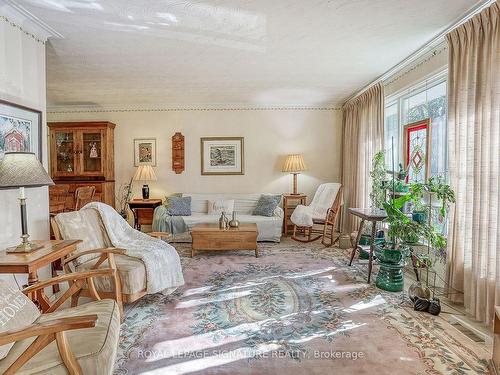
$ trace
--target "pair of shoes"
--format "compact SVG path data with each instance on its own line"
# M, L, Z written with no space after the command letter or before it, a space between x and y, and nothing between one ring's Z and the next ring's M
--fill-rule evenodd
M436 316L440 314L441 310L440 300L435 298L434 298L430 300L423 298L416 297L414 301L414 310L417 311L426 311L430 313L431 314Z

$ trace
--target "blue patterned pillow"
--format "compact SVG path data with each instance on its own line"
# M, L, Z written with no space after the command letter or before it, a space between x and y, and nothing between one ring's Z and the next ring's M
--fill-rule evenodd
M170 196L168 202L168 211L171 216L191 216L191 196L186 197L182 197Z
M269 217L273 216L274 211L280 202L281 200L281 195L261 195L261 196L253 212L253 215L265 216Z

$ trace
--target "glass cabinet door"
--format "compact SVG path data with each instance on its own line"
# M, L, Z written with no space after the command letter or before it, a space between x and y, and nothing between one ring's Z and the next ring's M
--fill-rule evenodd
M81 151L82 155L82 166L81 170L82 174L99 175L103 173L103 162L102 158L103 150L103 139L101 131L82 131L82 147Z
M54 163L56 175L70 175L75 173L76 165L76 153L74 132L70 131L56 131L54 137L54 141L56 162Z

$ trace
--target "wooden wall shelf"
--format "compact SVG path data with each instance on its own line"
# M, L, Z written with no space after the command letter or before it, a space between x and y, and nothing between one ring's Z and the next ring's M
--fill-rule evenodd
M176 132L172 138L172 168L175 173L179 174L183 172L185 168L185 157L184 140L184 136L180 132Z

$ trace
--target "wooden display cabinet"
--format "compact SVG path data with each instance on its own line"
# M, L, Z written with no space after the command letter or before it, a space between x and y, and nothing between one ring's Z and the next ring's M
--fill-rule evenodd
M69 191L66 205L70 208L74 207L74 190L80 186L96 186L95 200L101 201L114 207L115 203L114 142L114 132L115 124L108 122L54 122L48 124L50 131L50 174L56 185L69 185Z

